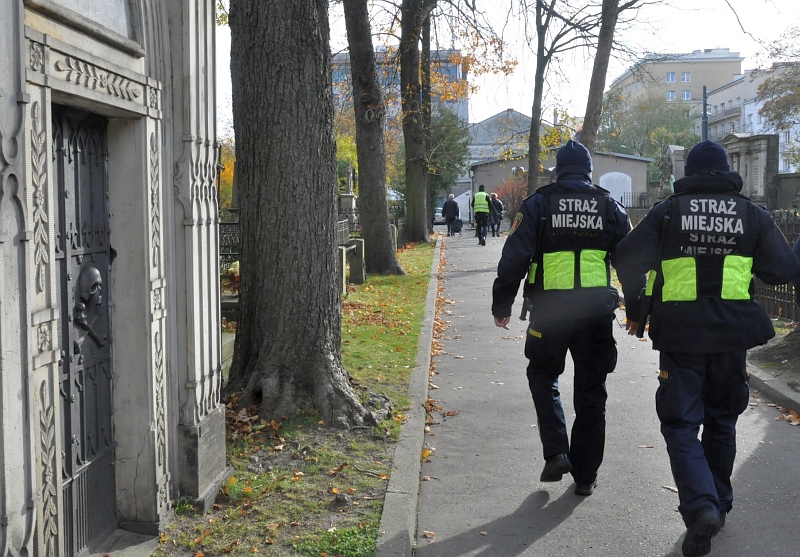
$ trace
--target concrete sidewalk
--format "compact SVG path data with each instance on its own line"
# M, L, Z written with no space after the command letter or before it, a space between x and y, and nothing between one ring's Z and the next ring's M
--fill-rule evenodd
M571 478L557 484L538 484L542 461L535 415L525 379L524 336L526 324L512 316L511 332L495 328L491 316L491 289L505 237L487 239L487 247L479 246L473 229L464 228L463 235L439 238L444 267L439 280L443 319L447 326L440 343L444 352L432 359L438 373L428 381L430 341L435 309L435 280L431 281L426 312L426 327L420 339L417 367L410 392L413 408L395 452L394 465L384 508L378 557L449 557L479 555L486 557L601 555L679 555L683 526L675 511L677 497L668 489L673 483L654 408L658 355L649 341L627 336L621 326L615 330L619 353L617 372L609 376L608 433L606 455L596 496L581 498L572 493ZM749 465L762 458L764 440L756 440L756 432L774 418L775 410L763 403L742 421L741 459L737 461L739 481L757 485L761 476ZM760 369L751 366L751 385L761 396L793 409L800 409L800 395ZM800 445L792 435L769 440L770 460L792 459ZM425 436L423 403L430 397L442 408L433 413L434 424ZM561 381L565 410L571 413L571 363ZM716 544L744 548L744 543L733 535ZM620 531L607 528L609 519L630 525ZM419 458L424 447L432 454L423 464ZM789 483L784 490L797 490Z

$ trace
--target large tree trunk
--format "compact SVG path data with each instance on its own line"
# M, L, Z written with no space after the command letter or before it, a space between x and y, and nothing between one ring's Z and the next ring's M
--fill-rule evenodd
M431 17L429 13L423 21L421 39L421 66L420 73L421 77L422 127L425 140L426 166L426 175L424 196L426 201L426 222L429 234L433 232L433 211L430 187L430 160L432 149L432 109L431 44Z
M383 97L377 78L367 0L343 0L351 66L356 134L356 145L359 168L359 216L365 248L365 262L367 272L381 274L405 274L396 257L391 235L386 188L386 156L384 132L385 108Z
M402 5L400 50L402 123L405 149L406 191L406 217L407 233L409 241L424 242L428 241L427 180L428 175L421 103L420 60L419 47L426 0L403 0Z
M327 0L232 0L230 9L233 115L237 149L237 181L241 204L240 314L227 392L241 391L240 405L260 404L260 416L269 420L292 414L297 408L315 406L327 424L344 427L361 424L372 417L360 403L341 363L341 310L336 253L336 175Z
M615 30L619 15L619 0L603 0L601 22L589 90L585 115L580 137L583 144L593 156L596 147L597 135L602 109L603 94L611 54L613 46Z

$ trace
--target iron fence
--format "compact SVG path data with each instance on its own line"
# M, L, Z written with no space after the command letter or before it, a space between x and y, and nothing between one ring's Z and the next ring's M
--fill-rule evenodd
M789 284L777 285L768 285L756 279L756 297L764 306L771 316L796 321L800 320L800 311L795 302L795 294L793 285ZM800 235L800 214L792 210L778 210L771 213L775 223L792 247Z
M219 261L220 271L223 272L230 268L233 263L239 260L240 238L240 230L238 222L219 222Z
M652 198L650 192L628 192L623 194L619 200L625 208L650 208L652 205Z

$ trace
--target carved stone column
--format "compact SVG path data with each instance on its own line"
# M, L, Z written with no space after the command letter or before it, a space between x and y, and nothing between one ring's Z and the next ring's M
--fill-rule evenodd
M183 326L176 340L175 367L179 411L177 453L180 493L194 498L199 505L208 508L228 472L225 465L225 422L224 407L220 401L221 375L221 351L218 228L218 199L216 187L217 142L216 138L214 44L215 25L213 0L181 0L167 3L173 71L172 96L174 167L174 198L172 208L174 243L170 256L175 297L173 318Z

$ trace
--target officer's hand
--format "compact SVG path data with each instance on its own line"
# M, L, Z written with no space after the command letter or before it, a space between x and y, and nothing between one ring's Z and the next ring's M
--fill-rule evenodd
M511 330L510 329L508 325L510 321L510 316L501 318L497 317L494 317L494 322L496 326L507 330Z
M633 321L629 319L626 322L626 329L629 335L635 335L638 329L639 324L637 321Z

